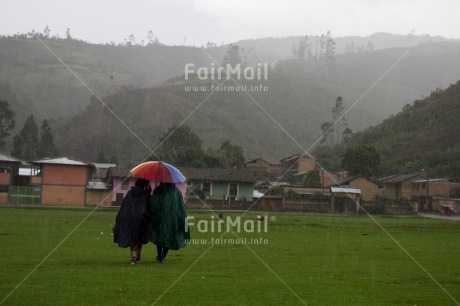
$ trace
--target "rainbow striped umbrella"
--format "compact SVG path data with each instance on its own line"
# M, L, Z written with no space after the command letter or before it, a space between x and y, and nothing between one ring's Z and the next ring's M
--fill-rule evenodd
M141 178L155 182L174 183L178 183L185 182L186 180L185 176L175 167L167 163L159 161L148 161L140 164L130 170L130 173L137 177Z

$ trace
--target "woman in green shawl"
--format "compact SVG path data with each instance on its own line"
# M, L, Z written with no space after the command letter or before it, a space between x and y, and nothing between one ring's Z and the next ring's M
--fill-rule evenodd
M161 263L165 263L167 252L171 249L177 250L186 246L190 239L190 234L185 225L186 219L185 204L181 193L173 183L160 183L154 190L150 199L151 215L151 221L149 233L150 241L157 246L157 255L156 260Z

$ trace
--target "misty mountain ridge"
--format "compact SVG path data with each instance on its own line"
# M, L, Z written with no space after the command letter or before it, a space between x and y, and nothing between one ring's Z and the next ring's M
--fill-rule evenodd
M460 43L445 43L440 49L437 42L413 48L399 64L388 70L404 53L406 49L394 49L374 51L363 54L345 54L337 57L336 67L332 72L322 62L314 61L285 60L277 63L276 69L269 72L267 80L238 81L243 85L263 85L269 91L249 92L215 92L187 91L185 87L218 86L219 80L201 80L193 78L176 77L161 85L136 89L125 88L117 93L104 97L104 101L117 114L153 149L157 143L158 138L169 126L183 122L191 127L204 141L205 147L216 147L225 139L242 146L247 158L262 157L273 162L290 154L307 150L321 135L320 124L331 119L331 110L337 97L343 96L345 108L352 107L346 116L349 126L355 132L382 121L392 114L398 113L403 107L426 93L425 88L437 88L456 80L460 79L458 53L460 49ZM94 100L86 111L67 121L66 125L60 126L57 139L59 145L66 154L75 154L84 159L91 159L102 149L108 154L117 154L121 160L141 159L149 150L125 129L98 101ZM225 86L235 85L233 80L223 82ZM90 152L85 148L94 148ZM133 156L134 151L140 156Z
M93 93L69 72L63 62L98 96L103 96L114 92L123 86L146 87L161 83L171 78L184 74L184 66L188 63L193 63L198 67L207 67L215 60L220 63L229 45L224 45L206 48L204 52L198 47L154 45L141 46L137 45L129 46L92 44L72 39L48 39L41 42L35 39L22 39L0 38L0 83L6 83L3 90L3 96L14 102L12 106L17 115L19 126L28 114L23 115L25 108L41 119L72 115L82 111L89 103L89 98ZM382 33L378 33L367 37L340 37L335 39L337 54L362 52L372 42L374 50L398 47L410 47L419 39L419 44L427 42L448 42L453 41L439 37L409 35L405 36ZM302 37L294 36L283 38L269 38L239 41L235 43L242 48L241 55L249 65L254 65L258 62L275 63L281 60L292 58L292 47ZM312 53L316 55L318 36L309 36L312 44ZM354 49L344 50L353 43Z
M241 41L241 57L251 54L251 60L278 64L264 84L270 89L268 93L260 92L248 94L215 93L186 122L205 142L205 146L215 147L225 138L243 147L248 158L261 156L272 161L309 147L320 135L320 124L330 118L330 111L337 96L343 96L346 108L356 104L346 117L350 126L355 132L377 123L401 110L404 105L427 94L433 89L446 87L460 78L460 42L428 37L417 38L437 41L411 48L409 52L404 48L379 49L386 42L396 43L400 39L407 45L414 44L414 37L377 33L373 38L375 43L374 50L340 53L337 47L336 66L332 74L320 61L313 59L300 61L286 58L292 50L292 43L300 37L266 39L262 45L260 40ZM63 154L89 160L94 159L99 150L119 156L119 160L131 160L135 157L126 145L139 148L139 159L146 146L132 143L133 137L113 116L106 112L97 99L91 98L92 92L101 97L150 147L155 145L159 137L169 126L182 122L206 97L206 93L186 92L183 86L203 82L183 79L184 68L187 63L194 63L196 67L208 67L213 60L221 61L229 46L211 47L204 49L180 46L128 46L96 45L74 40L54 40L45 42L91 89L91 93L39 42L4 39L0 40L0 65L5 68L0 71L0 82L9 93L7 99L17 114L19 128L24 117L33 112L39 120L45 118L54 119L53 127L59 149ZM336 38L337 46L349 44L357 38ZM275 51L285 47L284 55ZM361 97L371 87L369 93Z
M382 32L363 37L357 36L334 37L336 54L354 53L363 52L371 50L378 50L394 48L408 48L424 44L430 42L458 42L458 39L448 39L440 36L420 35L409 34L405 35L390 34ZM255 39L246 39L232 43L243 48L247 54L252 54L251 59L262 61L275 62L279 60L292 58L292 46L305 36L291 36L289 37L271 37ZM320 49L320 35L307 35L309 43L311 43L311 49L312 55L317 57ZM219 47L222 53L226 51L227 45Z

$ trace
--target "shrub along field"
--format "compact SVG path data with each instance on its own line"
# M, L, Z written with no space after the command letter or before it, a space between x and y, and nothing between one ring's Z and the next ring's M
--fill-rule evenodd
M167 264L160 264L155 261L155 247L151 244L144 246L141 264L129 265L129 250L118 248L111 235L116 212L112 210L21 208L0 207L0 241L1 249L0 274L0 304L5 305L194 305L257 305L276 304L297 305L457 305L460 300L460 222L409 217L377 217L275 213L269 214L266 228L255 220L257 213L246 213L240 220L237 213L223 213L224 223L219 231L217 217L210 213L189 211L192 243L179 251L170 251ZM227 220L231 222L234 233L226 231ZM242 230L237 233L239 220Z

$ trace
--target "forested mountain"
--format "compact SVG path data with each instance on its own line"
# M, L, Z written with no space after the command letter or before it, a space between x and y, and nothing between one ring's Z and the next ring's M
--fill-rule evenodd
M418 172L424 169L432 177L443 177L460 178L460 119L460 81L444 90L436 89L427 97L406 105L403 111L385 120L379 124L357 133L347 140L332 149L328 147L320 147L315 151L315 155L325 166L335 168L340 166L339 157L347 148L359 145L367 145L375 147L381 154L383 162L381 174L408 173Z
M196 69L210 66L213 61L220 63L228 50L228 46L216 46L212 44L203 49L193 47L152 45L95 45L72 39L49 39L45 40L0 38L0 99L8 101L16 114L18 130L28 114L34 114L38 121L49 118L56 138L56 146L61 154L89 160L94 159L98 153L104 151L107 156L116 155L120 161L135 160L144 156L157 143L159 135L175 124L183 123L189 125L204 141L205 146L215 147L227 139L243 147L246 158L261 156L272 161L308 149L321 135L321 124L331 118L331 110L338 95L343 97L345 109L349 108L346 118L352 131L359 131L396 113L405 105L437 88L445 87L460 79L460 43L439 38L418 37L418 41L432 41L413 48L380 49L393 44L402 46L413 45L415 37L380 34L373 37L374 48L351 49L349 45L362 46L369 38L351 38L337 39L337 46L348 45L347 51L337 49L333 65L326 65L324 61L314 56L307 56L303 59L286 59L298 37L237 42L241 45L239 57L251 68L256 62L269 64L268 80L237 81L242 84L264 87L262 91L248 93L222 91L211 93L186 90L186 86L219 84L218 80L201 81L196 79L185 80L183 75L186 64L192 63ZM222 86L234 86L233 80L227 80ZM286 53L277 52L286 47ZM103 104L96 97L102 97Z
M141 89L124 89L103 99L114 113L111 113L95 98L87 110L62 124L57 124L57 144L59 151L85 159L91 159L102 149L109 155L117 155L121 161L141 158L148 153L147 147L154 148L160 134L173 124L187 123L204 141L206 146L215 147L227 139L233 143L242 146L246 157L251 158L260 156L273 162L288 155L306 150L321 136L321 124L331 118L331 110L338 95L343 97L345 109L349 108L346 118L351 129L357 131L379 122L401 110L403 106L430 91L425 88L436 88L460 79L460 59L457 55L460 49L459 43L433 43L414 48L407 53L406 49L392 49L369 52L362 54L348 54L337 56L335 65L332 69L319 60L290 60L280 61L275 68L268 70L268 80L237 81L241 84L257 86L261 85L268 91L248 92L223 91L207 92L186 91L186 87L194 85L210 86L220 84L217 80L201 81L194 79L187 81L179 77L160 85ZM133 135L113 114L117 114L138 136ZM234 82L228 79L222 86L235 86Z
M208 64L209 60L206 54L198 48L184 47L175 47L160 45L136 46L95 45L76 40L56 39L23 39L1 38L0 43L0 98L9 100L17 116L19 126L30 113L34 113L38 119L53 118L72 115L83 111L89 103L92 94L103 96L114 92L124 86L145 87L160 83L172 77L183 74L185 64L191 62L201 65Z
M20 126L27 116L33 112L39 120L72 115L84 110L92 94L105 95L113 93L123 86L146 87L161 83L173 77L183 75L185 65L192 62L197 67L209 66L215 60L220 63L229 46L210 43L205 48L181 46L167 46L159 44L141 45L117 45L113 44L99 45L73 39L27 38L27 35L16 35L12 37L0 37L0 98L10 100L17 117L17 126ZM340 37L335 39L335 54L359 54L364 55L365 51L406 47L429 42L449 42L449 40L439 37L388 34L378 33L368 37ZM301 37L293 36L284 38L268 38L238 41L234 44L241 46L241 58L250 65L254 65L258 62L274 63L294 57L291 50ZM320 37L310 35L308 39L311 56L318 57ZM440 50L434 50L433 56L441 57Z

